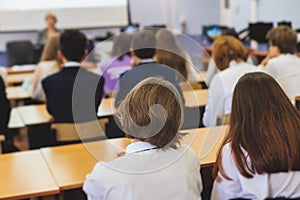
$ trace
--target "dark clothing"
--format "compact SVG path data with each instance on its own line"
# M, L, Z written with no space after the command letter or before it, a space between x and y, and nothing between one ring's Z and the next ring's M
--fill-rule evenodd
M4 82L1 76L0 77L0 113L0 134L7 134L8 130L7 126L9 121L11 106L10 108L10 103L8 99L7 98L6 94L6 90Z
M183 96L182 91L176 78L176 71L169 67L168 66L152 62L148 63L139 64L131 70L123 74L120 79L119 86L119 90L116 96L116 100L115 103L116 107L118 107L122 101L123 100L124 100L127 95L138 83L147 78L152 77L161 77L166 80L172 83L176 88L181 96L183 102L184 104L184 100Z
M54 117L54 122L61 123L65 123L82 122L94 120L96 119L96 114L103 95L103 89L104 81L103 77L97 75L93 73L89 72L84 69L80 67L64 67L61 71L46 78L42 82L43 88L45 92L48 112Z

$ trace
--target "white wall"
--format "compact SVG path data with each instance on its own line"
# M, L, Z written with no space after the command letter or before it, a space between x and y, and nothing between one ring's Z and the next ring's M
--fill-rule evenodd
M299 15L300 1L298 0L257 0L257 21L274 22L276 27L278 21L282 21L284 20L288 21L292 21L293 28L300 28L300 13ZM251 19L251 9L250 11L251 4L251 0L231 0L231 5L232 17L233 25L238 31L248 26Z

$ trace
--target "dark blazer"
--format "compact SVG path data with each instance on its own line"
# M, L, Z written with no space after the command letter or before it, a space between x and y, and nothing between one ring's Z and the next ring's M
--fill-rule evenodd
M170 81L177 89L181 96L183 102L184 104L184 100L181 88L180 88L178 80L176 79L176 75L175 71L171 68L165 65L160 64L153 62L149 63L140 64L136 66L131 70L123 74L120 79L119 86L119 90L116 96L115 106L118 107L120 104L125 98L132 88L136 85L141 81L149 77L161 77L168 81Z
M67 122L83 122L92 120L96 119L96 115L103 93L104 78L93 73L89 72L84 69L80 67L64 67L61 71L46 78L42 82L43 88L45 92L48 112L54 117L54 122L64 123Z
M4 81L3 80L1 76L0 77L0 113L0 134L6 134L7 132L7 125L9 121L11 106L10 108L10 103L8 99L7 99Z

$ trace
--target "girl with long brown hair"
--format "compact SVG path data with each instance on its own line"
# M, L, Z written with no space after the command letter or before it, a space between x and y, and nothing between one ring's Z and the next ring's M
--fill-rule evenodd
M212 199L230 199L237 198L256 199L275 198L279 197L292 198L300 197L300 136L299 132L300 128L300 114L292 104L289 99L276 81L270 76L261 72L249 73L240 78L234 90L229 131L220 149L214 169L214 173L215 181L212 193Z

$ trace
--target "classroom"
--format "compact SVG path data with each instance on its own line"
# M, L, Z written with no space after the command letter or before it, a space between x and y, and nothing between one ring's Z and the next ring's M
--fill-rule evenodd
M300 0L185 0L110 0L0 0L0 199L43 200L210 200L248 199L253 200L300 200L300 16L299 12Z

